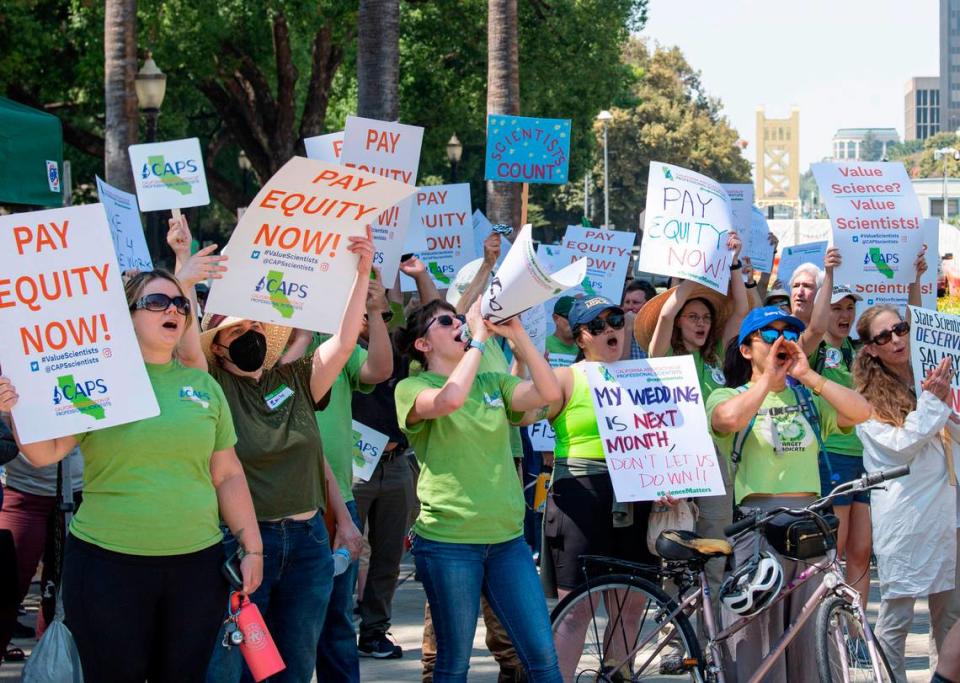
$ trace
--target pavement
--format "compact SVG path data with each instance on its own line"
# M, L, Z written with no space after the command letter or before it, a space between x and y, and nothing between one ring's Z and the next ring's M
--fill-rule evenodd
M412 559L407 557L402 567L394 604L393 636L404 652L402 659L384 660L361 658L361 681L395 683L420 680L420 657L425 597L421 585L414 580ZM907 641L907 670L910 683L927 683L931 677L927 654L929 614L925 600L918 600L912 629ZM481 618L478 623L472 655L469 679L481 683L494 683L497 679L498 666L484 645L485 629ZM33 626L39 601L35 584L24 604L28 614L21 618L21 622ZM0 681L20 681L22 664L6 662L0 667ZM875 623L880 602L875 570L871 582L871 593L868 613L871 623ZM17 639L13 644L24 649L28 654L36 644L33 639Z

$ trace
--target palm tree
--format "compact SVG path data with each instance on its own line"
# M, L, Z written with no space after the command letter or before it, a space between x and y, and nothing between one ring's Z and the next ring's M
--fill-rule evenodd
M394 122L399 117L399 0L359 0L357 48L358 102L358 116Z
M520 114L517 0L488 0L488 77L487 114ZM487 216L495 223L505 223L517 227L520 219L520 185L516 183L502 183L487 181Z
M136 0L105 0L104 40L105 66L104 82L105 94L105 116L104 139L105 173L107 182L132 193L134 184L128 154L128 146L137 142L138 132L138 105L135 87L135 77L137 70L137 47Z

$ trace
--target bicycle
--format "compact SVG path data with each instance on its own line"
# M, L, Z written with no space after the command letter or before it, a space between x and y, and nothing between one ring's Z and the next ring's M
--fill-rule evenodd
M718 632L713 601L704 570L707 560L733 555L733 546L726 540L702 538L690 532L663 531L656 546L664 562L660 568L599 556L581 556L581 566L587 580L558 602L551 615L554 636L562 629L569 633L587 617L586 636L573 681L623 682L688 679L700 683L726 683L721 649L724 642L764 612L742 617ZM748 681L757 683L768 673L809 620L815 617L817 669L822 682L895 681L888 663L870 627L858 592L844 582L834 543L828 543L826 555L808 565L764 610L784 599L814 577L823 574L821 583ZM748 533L761 534L772 519L783 513L814 520L825 539L833 540L833 532L820 514L837 495L876 488L883 482L909 473L908 465L864 476L834 488L829 495L803 508L780 508L739 520L723 531L731 539ZM697 614L705 633L705 652L701 647L690 619ZM667 578L678 587L678 597L675 601L658 584Z

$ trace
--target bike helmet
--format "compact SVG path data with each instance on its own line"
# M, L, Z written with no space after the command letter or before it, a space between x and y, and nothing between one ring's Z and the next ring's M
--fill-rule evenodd
M719 597L722 605L739 616L751 616L760 612L776 599L783 587L783 571L779 560L769 552L763 550L756 560L752 560L737 568L733 572L722 584L719 591Z

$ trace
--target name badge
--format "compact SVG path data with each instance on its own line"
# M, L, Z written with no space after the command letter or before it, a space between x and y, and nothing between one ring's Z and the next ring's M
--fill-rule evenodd
M265 401L267 405L271 410L275 410L281 405L294 395L294 391L283 383L282 385L266 396Z

